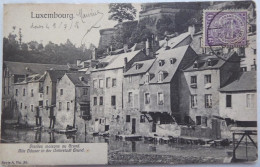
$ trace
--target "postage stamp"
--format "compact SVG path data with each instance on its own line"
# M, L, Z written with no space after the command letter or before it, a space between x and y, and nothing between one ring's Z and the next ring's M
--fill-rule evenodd
M223 11L219 10L204 10L204 12L203 19L204 17L203 24L204 41L203 43L204 47L223 47L221 46L230 47L245 47L247 44L247 11L239 10L230 11L228 10Z

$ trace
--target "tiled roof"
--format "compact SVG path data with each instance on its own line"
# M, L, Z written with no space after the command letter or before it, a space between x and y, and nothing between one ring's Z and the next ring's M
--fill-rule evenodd
M196 71L212 69L218 69L224 65L227 61L226 61L227 59L228 61L235 52L228 52L230 53L224 54L222 56L223 58L224 56L226 60L225 60L224 60L213 54L214 55L207 54L203 54L199 55L195 61L187 68L183 71ZM212 65L208 66L207 61L210 60L212 61ZM194 63L197 62L198 66L197 68L194 68Z
M86 73L78 72L76 73L66 73L66 74L71 81L75 86L89 86L89 82L87 81L90 79L90 75L84 74ZM81 80L81 77L83 77L83 80Z
M180 47L174 49L164 50L164 52L160 52L152 66L148 72L151 76L149 83L165 83L171 82L172 79L178 69L181 62L186 52L189 47L189 45L184 46ZM158 80L158 76L160 71L162 71L167 74L164 79L160 82ZM145 82L145 77L143 77L140 82L140 84L144 84ZM159 64L159 61L163 59L164 63L161 67ZM174 59L174 63L172 64L170 63L170 59Z
M27 75L36 74L42 74L47 70L53 69L54 70L68 70L68 66L66 65L48 64L29 63L16 62L4 61L4 66L7 66L11 73L14 74L18 75L22 75L29 74Z
M149 59L151 60L140 61L133 63L133 64L130 69L126 72L125 73L124 75L132 75L145 73L149 70L153 63L154 63L155 59ZM139 68L136 68L137 65L139 65Z
M246 72L242 72L238 75L237 79L232 82L224 87L220 89L220 92L232 92L255 91L257 90L256 83L256 71L248 71Z
M128 62L139 53L142 51L140 50L136 51L134 51L120 54L116 55L106 56L105 58L101 59L100 60L98 64L107 64L103 67L100 67L96 69L91 70L93 71L106 70L120 68L124 67L124 58L128 58L127 59Z
M66 72L65 70L49 70L46 72L48 72L50 77L52 81L52 82L56 82L58 78L59 79L62 78Z

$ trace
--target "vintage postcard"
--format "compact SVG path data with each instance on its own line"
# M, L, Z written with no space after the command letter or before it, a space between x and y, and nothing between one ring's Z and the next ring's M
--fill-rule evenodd
M187 2L121 3L63 4L3 4L3 43L2 80L0 165L90 165L103 164L107 165L178 164L212 164L256 162L258 158L257 139L257 56L256 2L252 1L212 1L196 2Z

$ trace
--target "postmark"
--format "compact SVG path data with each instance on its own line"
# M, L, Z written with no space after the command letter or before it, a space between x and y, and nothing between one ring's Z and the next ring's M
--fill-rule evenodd
M222 10L224 11L218 10L204 10L203 17L203 47L245 47L247 44L247 11L245 10Z

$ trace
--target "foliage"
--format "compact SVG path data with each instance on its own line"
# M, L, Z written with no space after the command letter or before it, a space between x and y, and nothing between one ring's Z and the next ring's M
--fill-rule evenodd
M134 19L136 16L136 10L132 5L131 3L110 3L109 6L109 13L111 13L109 17L110 20L115 20L119 22L122 22L124 20L134 20Z

